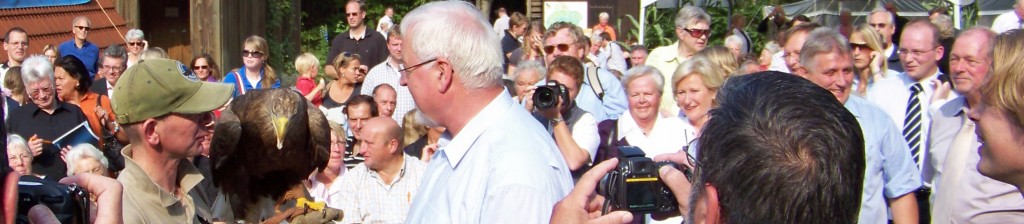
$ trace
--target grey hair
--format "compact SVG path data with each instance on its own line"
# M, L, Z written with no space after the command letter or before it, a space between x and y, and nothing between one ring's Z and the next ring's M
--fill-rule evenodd
M734 43L739 44L739 48L741 49L741 53L746 54L746 45L747 45L746 41L742 38L736 35L731 35L727 37L726 37L724 41L724 45L729 45L727 44Z
M591 35L589 38L590 42L592 43L604 41L604 39L599 35Z
M609 18L609 14L606 12L602 12L600 13L599 13L598 17L601 18Z
M127 40L141 40L145 39L144 37L144 33L142 30L138 29L131 29L126 33L125 38Z
M764 50L768 50L770 54L775 54L783 50L782 48L777 42L773 41L770 41L766 43L764 47Z
M22 64L21 73L23 82L25 83L26 87L31 84L44 80L49 80L52 88L55 84L54 79L54 69L48 57L41 55L33 55L26 59Z
M546 69L544 65L539 61L535 61L531 60L532 61L526 61L519 64L511 75L510 78L514 80L517 77L523 72L528 71L532 71L537 72L539 77L546 77Z
M894 17L892 13L884 8L880 7L874 9L869 13L869 17L872 15L879 13L885 13L888 15L887 24L891 25L889 26L894 26L895 24Z
M935 18L929 21L938 28L940 33L940 37L943 39L951 38L954 36L955 28L954 29L952 18L948 15L940 14Z
M71 176L75 173L76 169L76 164L83 159L88 158L92 158L97 160L101 164L104 169L109 169L109 163L106 157L99 150L99 149L90 144L84 143L72 147L65 156L67 163L67 175Z
M74 18L73 17L72 24L70 25L74 26L75 25L74 23L80 20L84 20L87 24L87 25L91 26L91 20L84 16L78 16Z
M7 148L10 149L10 148L18 146L23 147L28 154L32 154L28 147L26 139L25 139L19 135L15 134L9 134L7 137Z
M470 89L479 89L500 86L503 73L502 69L503 59L497 35L492 29L490 23L482 16L477 8L466 2L456 1L440 1L425 4L408 13L402 21L400 30L403 35L403 41L411 42L410 46L415 46L410 53L416 54L420 59L425 60L434 57L442 57L447 58L462 81L463 87Z
M711 22L711 17L702 9L698 7L692 6L685 6L679 10L674 20L675 26L681 28L687 28L687 26L697 21Z
M163 49L159 47L152 47L142 52L141 56L141 60L151 59L158 58L168 58L167 52Z
M102 52L103 59L102 57L101 63L103 62L102 60L106 60L106 58L114 58L125 59L123 63L122 62L122 66L127 66L127 52L124 47L122 47L119 45L112 45L108 47Z
M651 66L644 65L642 66L638 66L628 70L625 76L622 77L622 84L624 89L628 90L628 86L634 81L640 78L645 77L651 77L655 83L659 95L663 95L663 87L665 82L664 77L659 70Z
M806 69L810 70L816 68L816 61L813 59L818 55L830 53L837 53L852 58L852 51L846 38L841 34L833 29L828 27L822 27L812 30L808 35L807 40L815 40L805 42L800 51L799 63Z

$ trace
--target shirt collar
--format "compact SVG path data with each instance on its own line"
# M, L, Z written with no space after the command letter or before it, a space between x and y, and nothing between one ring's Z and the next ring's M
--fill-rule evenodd
M378 181L384 186L391 186L400 181L404 176L409 165L410 161L419 160L408 155L403 153L402 158L403 156L403 164L397 176L392 181L392 183L384 183L378 172L372 170L367 167L366 171L368 172L370 177L372 177Z
M448 158L449 164L452 168L455 168L475 142L484 132L499 121L504 121L513 106L516 106L509 95L507 90L504 90L473 117L463 128L458 136L451 136L451 132L445 131L439 144L444 143L440 148Z
M156 197L160 202L162 207L170 207L180 202L178 198L172 193L160 188L142 169L132 158L133 147L129 144L124 147L121 151L125 162L125 168L121 173L119 178L124 177L126 181L121 182L125 185L125 189L135 189L146 194L139 196L148 197ZM192 190L204 177L193 164L187 161L180 161L177 169L178 173L177 182L182 193L186 194Z
M621 139L634 133L639 133L640 135L644 135L643 131L632 117L628 109L622 114L617 122L618 122L619 133L618 134L617 139ZM651 131L653 133L658 127L658 121L662 118L659 116L657 116Z
M678 64L682 63L682 58L679 57L679 52L678 54L679 45L682 44L678 41L671 45L673 50L673 54L670 54L669 57L665 58L666 60L663 62L668 63L673 63Z
M361 40L366 39L369 35L370 37L371 33L368 29L364 29L363 33L359 36L355 36L355 35L350 28L348 33L349 35L348 34L349 39L357 40Z
M67 110L66 105L66 103L56 99L54 99L54 107L53 114L57 114L58 113L62 110ZM43 112L43 110L37 105L29 100L29 102L24 106L27 106L32 109L34 114L36 113Z
M917 83L920 83L922 88L924 92L930 92L933 90L929 86L931 85L931 81L937 79L940 74L941 76L941 71L936 68L936 72L931 75L924 78L916 82L912 80L908 74L904 71L904 75L900 76L904 82L905 89Z

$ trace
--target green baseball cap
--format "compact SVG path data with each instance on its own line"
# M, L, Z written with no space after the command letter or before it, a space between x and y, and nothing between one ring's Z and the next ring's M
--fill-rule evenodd
M234 86L227 84L198 81L190 69L179 61L167 59L147 59L132 66L125 71L114 88L112 105L118 124L130 124L172 113L194 114L212 111L226 104L233 94Z

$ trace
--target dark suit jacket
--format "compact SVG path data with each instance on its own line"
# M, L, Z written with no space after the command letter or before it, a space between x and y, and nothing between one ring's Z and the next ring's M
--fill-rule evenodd
M892 54L888 56L887 61L889 70L890 69L899 72L903 72L904 70L900 60L899 59L898 55L897 50L893 50ZM899 46L895 46L893 47L897 47Z
M104 78L99 80L95 80L90 87L90 91L96 93L100 95L107 95L107 83L106 78Z

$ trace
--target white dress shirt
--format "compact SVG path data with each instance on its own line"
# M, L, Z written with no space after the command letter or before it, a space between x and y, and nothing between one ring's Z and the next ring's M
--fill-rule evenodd
M948 219L954 223L1018 223L1024 220L1024 203L1021 194L1015 186L989 178L981 174L977 168L980 158L977 149L981 144L977 138L972 137L970 146L966 148L953 149L953 141L964 122L972 122L963 118L968 110L966 100L962 97L951 100L940 108L934 115L931 127L928 156L925 165L925 178L935 184L930 200L934 200L940 192L945 192L941 188L952 187L955 194L950 207L952 213L944 214L932 214L932 216L946 215ZM956 186L945 186L940 184L947 156L950 150L968 150L961 176Z
M936 73L916 82L911 79L906 73L901 73L897 76L877 81L873 87L869 89L867 99L887 113L902 135L908 102L911 93L909 89L914 83L920 83L923 91L917 95L922 109L921 114L921 143L928 143L928 132L931 122L932 110L931 98L934 93L934 88L930 81L938 78L939 72ZM921 153L923 158L919 158L923 161L927 161L927 154L928 148L927 144L922 144ZM925 185L929 187L931 186L930 180L925 180Z
M424 177L419 194L415 198L407 219L407 223L549 223L553 205L571 192L573 181L565 161L550 135L545 131L543 126L520 105L513 102L507 91L503 92L470 119L456 137L445 131L439 142L438 150L431 160Z
M991 26L992 30L997 33L1002 33L1014 29L1022 29L1021 21L1022 19L1017 16L1015 12L1011 9L1010 11L1002 14L997 17L993 22Z
M402 86L399 81L401 75L398 68L389 63L393 58L389 58L370 69L363 83L359 94L373 96L373 89L382 84L388 84L395 89L396 95L396 105L392 117L400 126L403 125L403 119L406 113L416 108L415 103L407 86Z

